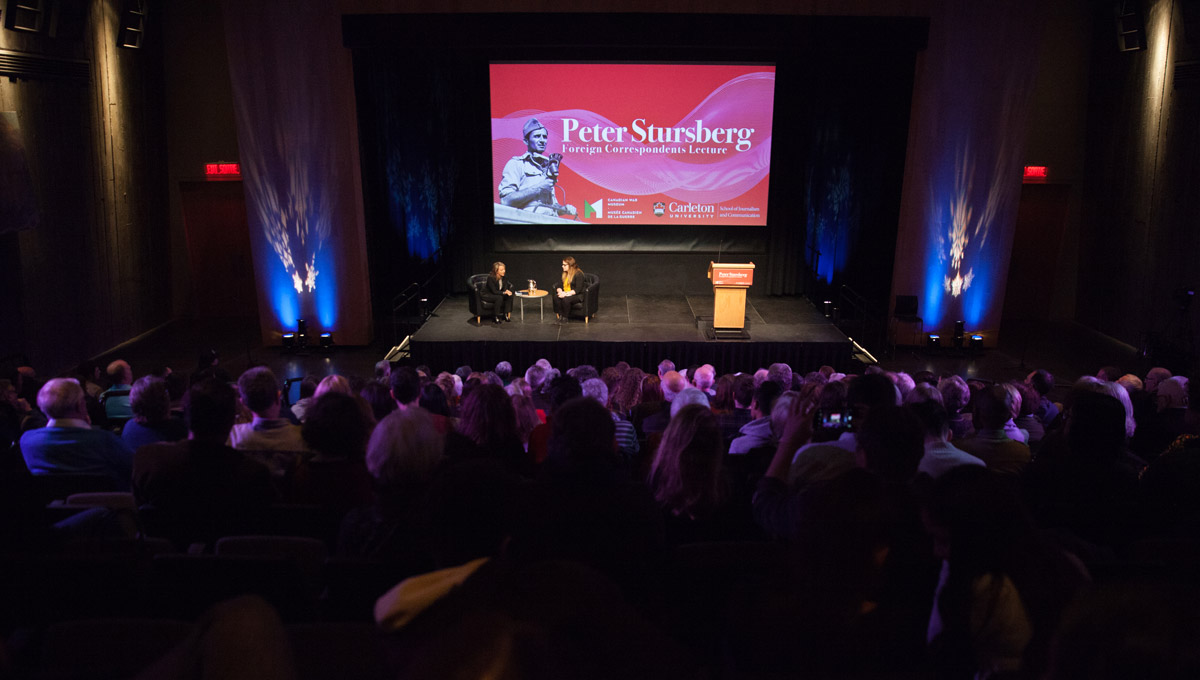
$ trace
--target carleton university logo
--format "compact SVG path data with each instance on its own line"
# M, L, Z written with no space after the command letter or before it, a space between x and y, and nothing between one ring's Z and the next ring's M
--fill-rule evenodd
M665 203L660 201L653 204L653 212L656 217L663 217L665 210Z

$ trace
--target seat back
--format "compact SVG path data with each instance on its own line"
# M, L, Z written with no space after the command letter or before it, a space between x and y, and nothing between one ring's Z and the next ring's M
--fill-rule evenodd
M487 312L494 311L495 307L493 303L483 299L482 294L487 291L485 287L489 274L475 274L468 277L469 294L468 298L471 315L479 316Z
M595 315L598 309L598 301L600 285L599 278L596 274L585 273L583 276L583 289L580 293L580 298L572 306L572 312L579 313L586 317L590 317Z

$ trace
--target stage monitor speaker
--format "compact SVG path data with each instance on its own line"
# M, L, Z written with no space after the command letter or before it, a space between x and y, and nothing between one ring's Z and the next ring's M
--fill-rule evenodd
M7 0L4 4L4 26L10 30L40 33L44 31L48 23L48 0Z
M1137 0L1123 0L1115 7L1118 50L1122 52L1141 51L1147 48L1145 30L1142 11Z
M144 36L146 13L146 7L145 0L124 0L119 19L118 37L117 41L118 47L137 49L141 47Z

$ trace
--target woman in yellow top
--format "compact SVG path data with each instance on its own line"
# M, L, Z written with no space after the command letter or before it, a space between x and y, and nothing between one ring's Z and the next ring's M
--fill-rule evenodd
M567 256L562 261L562 273L560 281L556 287L556 296L554 300L554 306L558 323L565 323L567 319L572 304L580 299L579 295L583 287L583 272L577 265L573 257Z

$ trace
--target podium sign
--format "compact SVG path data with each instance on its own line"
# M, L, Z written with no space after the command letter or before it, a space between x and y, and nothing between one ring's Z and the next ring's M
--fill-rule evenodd
M755 267L753 263L710 263L708 277L712 282L714 290L714 329L729 329L740 330L745 328L745 310L746 292L753 281L753 272Z

